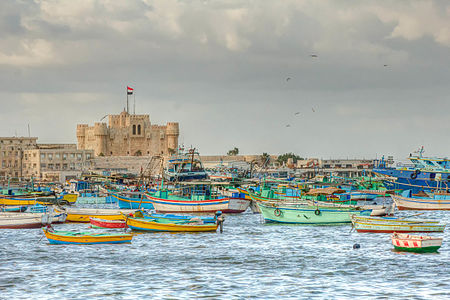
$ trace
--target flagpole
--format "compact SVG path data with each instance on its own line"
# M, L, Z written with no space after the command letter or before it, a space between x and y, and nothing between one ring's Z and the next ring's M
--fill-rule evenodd
M133 90L134 104L134 110L133 114L135 115L135 93Z
M126 87L127 99L127 107L126 105L127 109L127 114L129 110L129 108L128 101L129 103L128 96L128 86Z

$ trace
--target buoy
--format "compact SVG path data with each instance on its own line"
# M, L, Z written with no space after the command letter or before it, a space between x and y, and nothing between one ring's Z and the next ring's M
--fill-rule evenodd
M361 248L360 244L357 243L353 245L353 249L357 249Z

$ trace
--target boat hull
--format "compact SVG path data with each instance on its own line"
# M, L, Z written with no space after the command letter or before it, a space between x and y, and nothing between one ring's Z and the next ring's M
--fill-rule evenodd
M42 197L36 196L35 197L29 196L0 196L0 205L11 206L31 206L37 203L42 204L63 204L61 205L68 204L75 204L78 196L75 194L66 194L58 196L40 196Z
M422 232L426 233L435 232L443 232L446 226L437 223L423 222L415 221L417 222L412 222L396 220L391 221L386 219L380 219L378 220L366 218L367 219L358 219L357 217L353 217L352 220L353 225L357 232L364 233L392 233L396 232L399 233Z
M127 218L127 226L133 230L142 231L170 232L212 232L217 230L218 225L216 224L189 225L187 224L163 223L155 222L144 219L134 218Z
M109 220L125 220L124 215L134 214L135 210L120 209L121 210L115 209L76 209L68 208L63 210L55 207L55 211L58 212L66 213L67 217L66 222L75 222L90 223L90 217Z
M116 200L119 206L119 208L128 209L154 209L153 203L148 198L144 196L140 199L127 197L115 193L111 195L111 197Z
M223 213L240 213L246 211L250 204L250 201L246 199L234 198L225 198L210 200L201 200L197 201L185 200L178 200L164 199L153 197L147 194L147 198L153 203L153 205L158 212L165 213L213 213L220 211Z
M318 208L304 205L300 205L288 207L281 207L271 206L260 203L257 203L266 222L272 222L293 224L326 225L334 225L347 224L351 223L351 215L370 214L371 210L365 211L343 210L324 208Z
M435 252L441 247L443 238L430 237L428 236L410 236L410 235L394 233L391 238L394 247L396 251L402 251L413 252L418 253Z
M48 240L50 244L116 244L131 243L132 238L132 234L123 234L105 235L85 234L80 235L76 236L74 235L70 236L61 234L58 234L58 232L51 232L45 229L44 228L44 233Z
M421 198L413 198L405 197L394 195L391 196L399 210L450 210L450 199L443 199Z
M2 213L0 216L0 229L18 229L35 228L39 228L47 224L56 223L64 223L66 219L66 214L42 213Z
M126 222L125 220L108 220L90 217L90 223L94 228L94 226L100 228L125 228L127 227Z

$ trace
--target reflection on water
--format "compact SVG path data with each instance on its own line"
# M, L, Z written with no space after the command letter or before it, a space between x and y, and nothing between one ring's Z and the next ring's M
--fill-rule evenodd
M243 214L226 217L224 234L212 233L179 234L161 233L135 234L132 244L116 245L49 245L39 229L19 230L2 230L0 234L0 298L23 299L38 298L42 299L58 297L77 299L103 298L107 296L114 298L251 298L275 299L286 298L343 298L359 296L386 298L400 297L412 299L417 298L444 298L449 296L450 285L449 264L449 234L445 232L443 245L438 254L413 254L393 251L389 234L366 234L350 232L351 226L290 226L261 224L260 215ZM440 218L448 224L450 212L427 212L421 218ZM58 229L73 229L86 230L89 224L64 224L54 226ZM361 244L361 249L352 249L355 243Z

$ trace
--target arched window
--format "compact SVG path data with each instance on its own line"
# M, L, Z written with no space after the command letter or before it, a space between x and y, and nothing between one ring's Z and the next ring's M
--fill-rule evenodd
M136 125L133 125L132 134L135 135L136 135Z
M139 135L141 135L141 127L140 123L137 127L138 136Z

